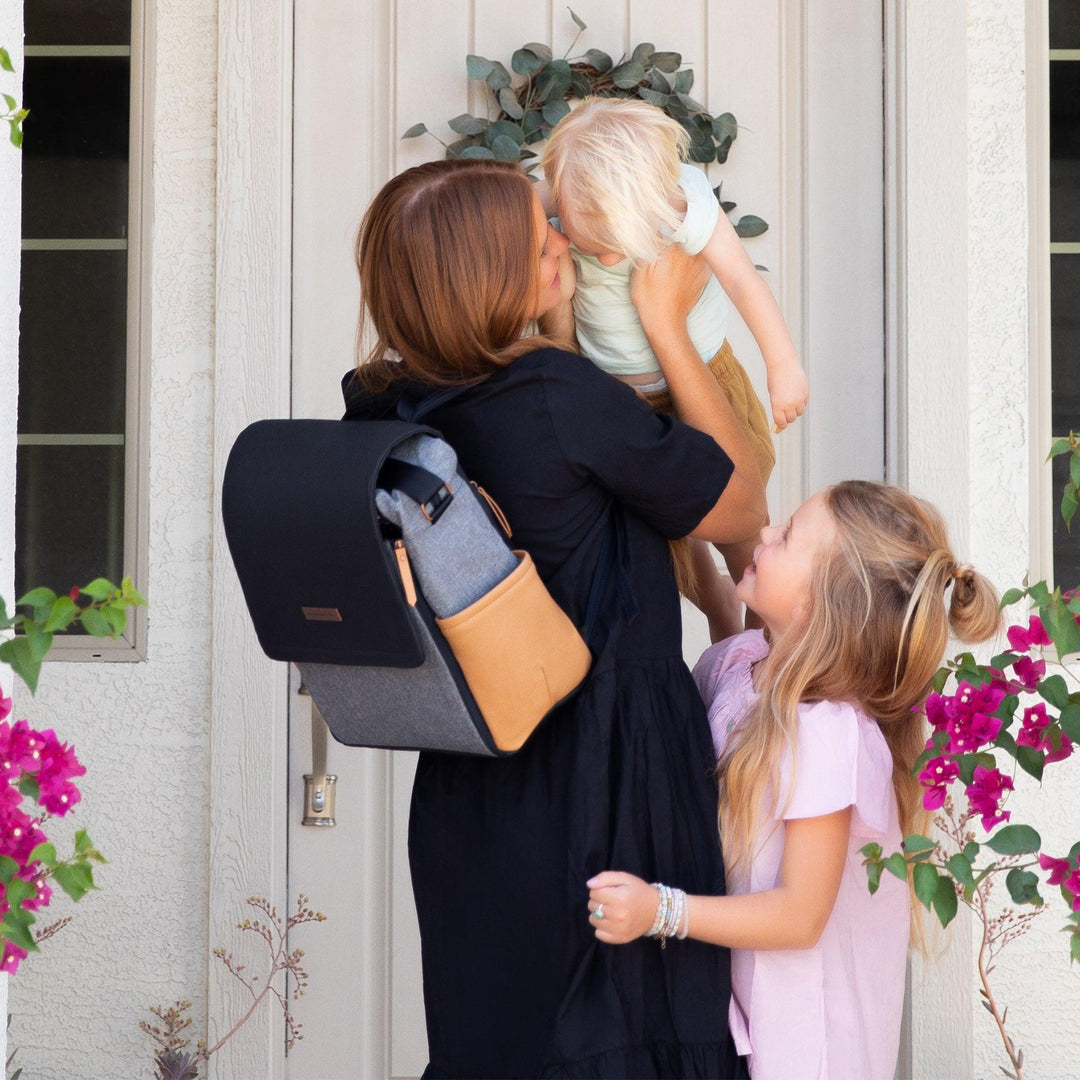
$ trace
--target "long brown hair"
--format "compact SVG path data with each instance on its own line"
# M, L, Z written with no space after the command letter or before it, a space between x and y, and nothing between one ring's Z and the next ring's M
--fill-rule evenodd
M847 480L826 490L823 498L836 526L836 543L818 558L811 575L809 602L800 623L775 641L759 673L760 699L733 736L719 763L721 828L729 867L748 861L759 842L760 812L779 797L779 764L784 749L795 755L798 703L827 700L852 702L877 720L890 749L901 831L910 834L922 820L919 782L910 773L927 737L920 709L944 655L950 630L962 641L975 642L991 638L1001 622L993 585L969 566L960 566L951 552L945 523L935 507L891 485Z
M356 376L375 393L403 377L441 385L477 379L548 341L540 337L521 338L531 319L539 271L539 239L535 234L531 184L515 165L480 159L436 161L412 168L391 179L378 193L364 216L356 248L363 302L360 335L371 328L374 342L359 364Z

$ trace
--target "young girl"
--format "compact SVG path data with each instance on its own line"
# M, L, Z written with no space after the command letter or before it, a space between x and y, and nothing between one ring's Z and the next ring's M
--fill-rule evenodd
M926 738L920 710L946 646L949 630L964 641L984 641L999 625L996 596L988 581L952 556L942 518L933 507L892 486L847 480L809 499L784 527L766 527L736 593L765 622L766 632L752 630L707 649L694 673L709 709L720 782L720 820L730 896L690 896L621 872L604 872L590 879L590 916L599 940L620 945L643 935L695 939L732 948L731 1030L740 1053L748 1055L752 1080L892 1078L898 1046L910 912L908 888L889 874L871 896L859 848L872 841L895 851L920 814L919 787L910 772Z
M731 300L752 332L765 360L774 428L778 433L804 412L809 386L779 309L770 290L752 264L702 171L683 162L690 138L685 129L658 108L637 100L588 98L555 127L542 155L545 176L559 213L559 228L573 244L577 277L573 306L578 342L583 354L604 370L635 387L657 410L674 411L664 378L630 299L631 270L655 262L665 247L675 242L691 255L701 253L712 272L686 322L691 339L733 405L752 442L763 483L767 482L775 461L766 413L725 337ZM733 581L738 581L753 549L753 540L720 548ZM717 574L702 545L693 554L693 571L707 593L715 590ZM740 626L724 625L719 614L709 611L714 632L734 633Z

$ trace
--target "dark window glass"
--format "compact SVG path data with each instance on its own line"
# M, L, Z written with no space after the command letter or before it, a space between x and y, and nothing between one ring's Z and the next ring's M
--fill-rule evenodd
M1080 2L1076 0L1049 0L1049 32L1050 47L1054 49L1080 49Z
M23 172L23 236L33 238L124 238L127 234L130 59L107 57L27 57L25 66L24 99L30 111L24 125Z
M1052 472L1053 496L1052 504L1053 520L1054 583L1065 590L1080 587L1080 513L1072 519L1072 533L1067 531L1060 510L1061 495L1068 480L1068 455L1061 455L1053 460Z
M62 593L102 575L117 583L123 574L123 526L124 446L19 446L17 458L16 543L15 571L17 595L41 584Z
M1070 431L1080 432L1080 254L1056 254L1051 256L1052 418L1052 430L1055 437L1064 436ZM1053 514L1054 580L1065 588L1080 585L1080 517L1074 518L1072 534L1067 533L1059 511L1060 495L1066 481L1066 455L1055 460L1053 479L1054 501Z
M130 42L131 0L26 0L24 11L25 43L29 45L125 45Z
M88 251L48 250L23 253L21 281L19 432L28 433L124 433L127 317L127 251Z

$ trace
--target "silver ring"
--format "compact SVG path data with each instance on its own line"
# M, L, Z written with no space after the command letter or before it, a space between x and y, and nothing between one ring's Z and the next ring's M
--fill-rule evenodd
M603 911L603 904L599 904L595 910L592 914L592 917L597 920L601 920L605 918Z

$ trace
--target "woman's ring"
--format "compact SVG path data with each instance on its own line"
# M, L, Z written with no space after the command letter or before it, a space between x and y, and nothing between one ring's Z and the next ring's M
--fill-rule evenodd
M595 910L592 914L592 917L597 920L604 920L603 905L599 903Z

